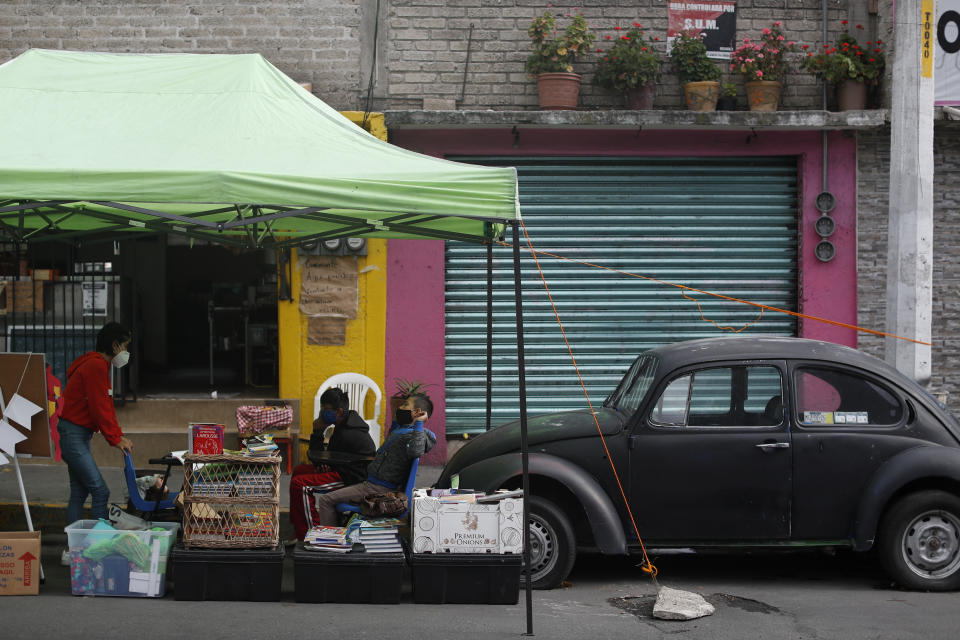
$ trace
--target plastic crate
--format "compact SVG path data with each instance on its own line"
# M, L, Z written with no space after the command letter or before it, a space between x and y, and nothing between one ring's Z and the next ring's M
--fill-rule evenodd
M516 604L519 600L519 589L522 561L521 554L452 554L412 554L409 559L412 568L413 598L416 604Z
M163 597L165 593L165 580L168 557L175 542L180 524L168 522L154 522L153 527L161 530L134 531L103 529L93 530L99 520L79 520L65 527L71 564L71 590L74 595L145 597Z
M279 545L271 549L225 549L189 549L177 544L171 555L174 571L174 594L176 600L222 600L267 602L280 600L283 564L285 553L283 546Z
M406 561L404 553L343 553L305 550L300 543L293 552L295 575L295 601L307 603L356 603L395 604L399 603Z

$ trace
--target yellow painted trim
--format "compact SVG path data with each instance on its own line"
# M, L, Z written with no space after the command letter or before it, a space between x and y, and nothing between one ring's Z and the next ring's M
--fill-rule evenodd
M387 241L383 239L367 239L367 256L358 257L359 289L359 305L357 318L348 322L344 346L320 346L307 344L307 318L299 312L299 303L302 269L300 257L295 249L291 249L291 287L293 301L278 301L279 379L279 396L286 398L301 398L300 433L306 438L312 431L314 397L319 386L325 379L337 373L348 372L362 373L377 382L383 394L379 421L382 431L389 408L385 390L385 344ZM382 113L370 113L367 120L368 130L379 139L386 140L387 134ZM363 119L363 112L341 112L358 125ZM372 414L372 401L367 408L367 413Z

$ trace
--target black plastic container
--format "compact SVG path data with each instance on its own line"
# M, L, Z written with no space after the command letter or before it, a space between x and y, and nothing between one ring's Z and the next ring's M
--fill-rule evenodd
M174 592L176 600L191 600L280 601L283 564L285 553L282 545L271 549L186 549L179 543L172 549L171 558L174 569Z
M412 554L409 560L412 568L413 598L416 604L516 604L519 600L519 588L522 563L522 554L499 555L491 554Z
M295 577L295 601L305 603L354 603L395 604L399 603L406 561L404 553L347 553L308 551L298 544L293 553Z

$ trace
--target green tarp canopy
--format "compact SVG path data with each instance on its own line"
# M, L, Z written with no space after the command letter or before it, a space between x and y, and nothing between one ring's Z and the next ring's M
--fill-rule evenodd
M258 55L124 54L31 50L0 66L0 237L20 241L70 239L78 236L129 237L137 233L168 232L245 246L283 246L306 241L354 236L443 238L479 241L500 233L503 223L519 219L515 169L468 165L422 155L383 142L349 121Z

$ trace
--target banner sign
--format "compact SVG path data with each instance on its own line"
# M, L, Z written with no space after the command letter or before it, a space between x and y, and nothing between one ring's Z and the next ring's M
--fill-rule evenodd
M736 4L734 0L692 0L690 1L669 1L667 7L668 12L667 47L668 53L672 42L679 32L686 30L702 37L707 48L709 58L729 59L735 48L736 32Z
M960 0L936 0L936 19L933 25L935 43L934 61L935 105L960 105Z

